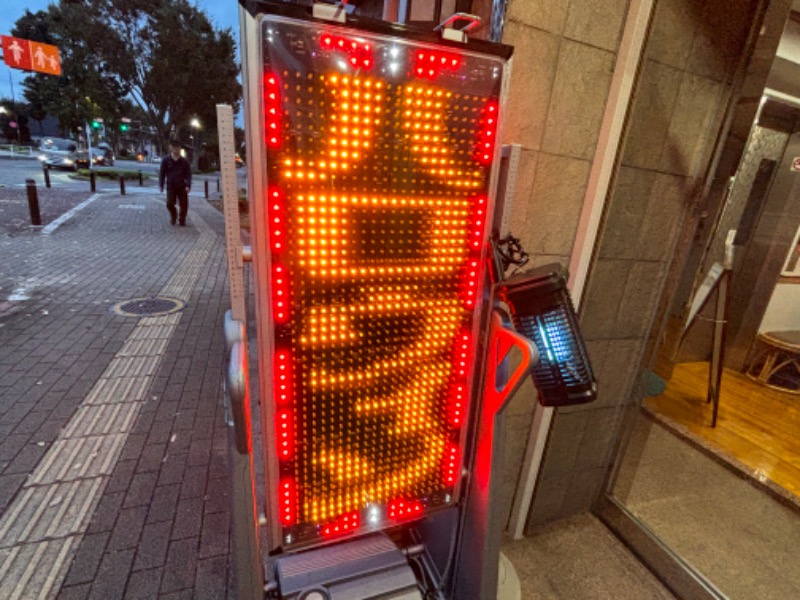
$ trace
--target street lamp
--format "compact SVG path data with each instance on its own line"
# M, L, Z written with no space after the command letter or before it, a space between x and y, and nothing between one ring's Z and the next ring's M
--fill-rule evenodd
M192 148L194 149L196 132L202 128L200 120L196 116L190 120L190 127L192 128L192 132L190 136Z

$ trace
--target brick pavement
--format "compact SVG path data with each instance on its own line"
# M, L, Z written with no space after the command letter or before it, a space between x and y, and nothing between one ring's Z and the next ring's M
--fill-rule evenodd
M23 187L6 187L0 186L0 233L14 235L28 230L31 224L27 194L27 190ZM67 191L53 187L49 189L39 184L37 191L41 221L43 225L47 225L61 215L91 196L90 191Z
M221 321L228 304L222 216L199 198L191 197L190 227L172 228L160 198L139 194L126 196L104 195L48 236L31 230L0 236L0 434L0 597L119 598L223 598L229 595L229 514L226 441L221 406L221 383L224 347ZM115 302L160 294L186 301L186 309L168 316L144 318L120 316L110 310Z

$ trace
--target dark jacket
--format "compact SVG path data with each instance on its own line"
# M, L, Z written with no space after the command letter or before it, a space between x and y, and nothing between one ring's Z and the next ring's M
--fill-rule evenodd
M159 176L159 187L164 188L166 179L166 187L169 189L179 189L191 187L191 166L186 158L180 156L176 161L171 154L162 159Z

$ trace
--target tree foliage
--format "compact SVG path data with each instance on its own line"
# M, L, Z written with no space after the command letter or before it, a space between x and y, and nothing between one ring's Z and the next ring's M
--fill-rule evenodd
M216 103L229 103L238 111L242 90L237 81L238 67L235 58L235 43L231 29L216 30L204 12L187 0L61 0L58 4L37 13L26 12L16 25L12 34L59 46L62 58L62 78L35 75L25 79L26 99L59 117L62 127L73 128L91 118L99 116L114 122L134 111L125 102L135 102L149 126L154 127L164 147L171 136L187 140L192 133L189 123L195 117L207 127L216 122Z
M79 3L67 2L61 6L51 5L48 10L35 13L26 12L17 22L12 34L16 36L55 45L59 48L62 64L62 76L56 77L40 74L29 76L23 83L25 96L34 111L41 111L54 115L59 121L62 130L73 132L80 129L84 123L94 117L112 118L126 108L128 87L107 68L91 46L92 30L100 33L92 24L89 11Z
M236 80L238 69L235 59L235 43L231 30L217 31L204 13L187 0L91 0L98 10L98 17L116 35L104 37L100 42L103 55L116 58L116 67L122 80L127 81L131 88L131 95L147 114L165 142L171 135L185 140L190 133L189 121L195 117L208 126L216 121L216 103L229 103L238 109L242 89Z

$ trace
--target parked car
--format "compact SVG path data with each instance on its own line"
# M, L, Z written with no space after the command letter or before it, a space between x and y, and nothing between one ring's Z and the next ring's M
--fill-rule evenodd
M114 155L110 148L99 148L92 148L90 152L89 150L81 150L76 152L75 164L77 168L89 168L89 155L91 151L92 162L93 166L113 166L114 162Z
M111 146L104 142L101 142L96 149L97 151L95 159L96 164L104 166L113 166L114 164L115 156Z
M39 160L45 165L51 168L70 170L76 170L77 167L75 163L77 152L77 142L70 139L49 137L41 140L39 149L40 151Z

